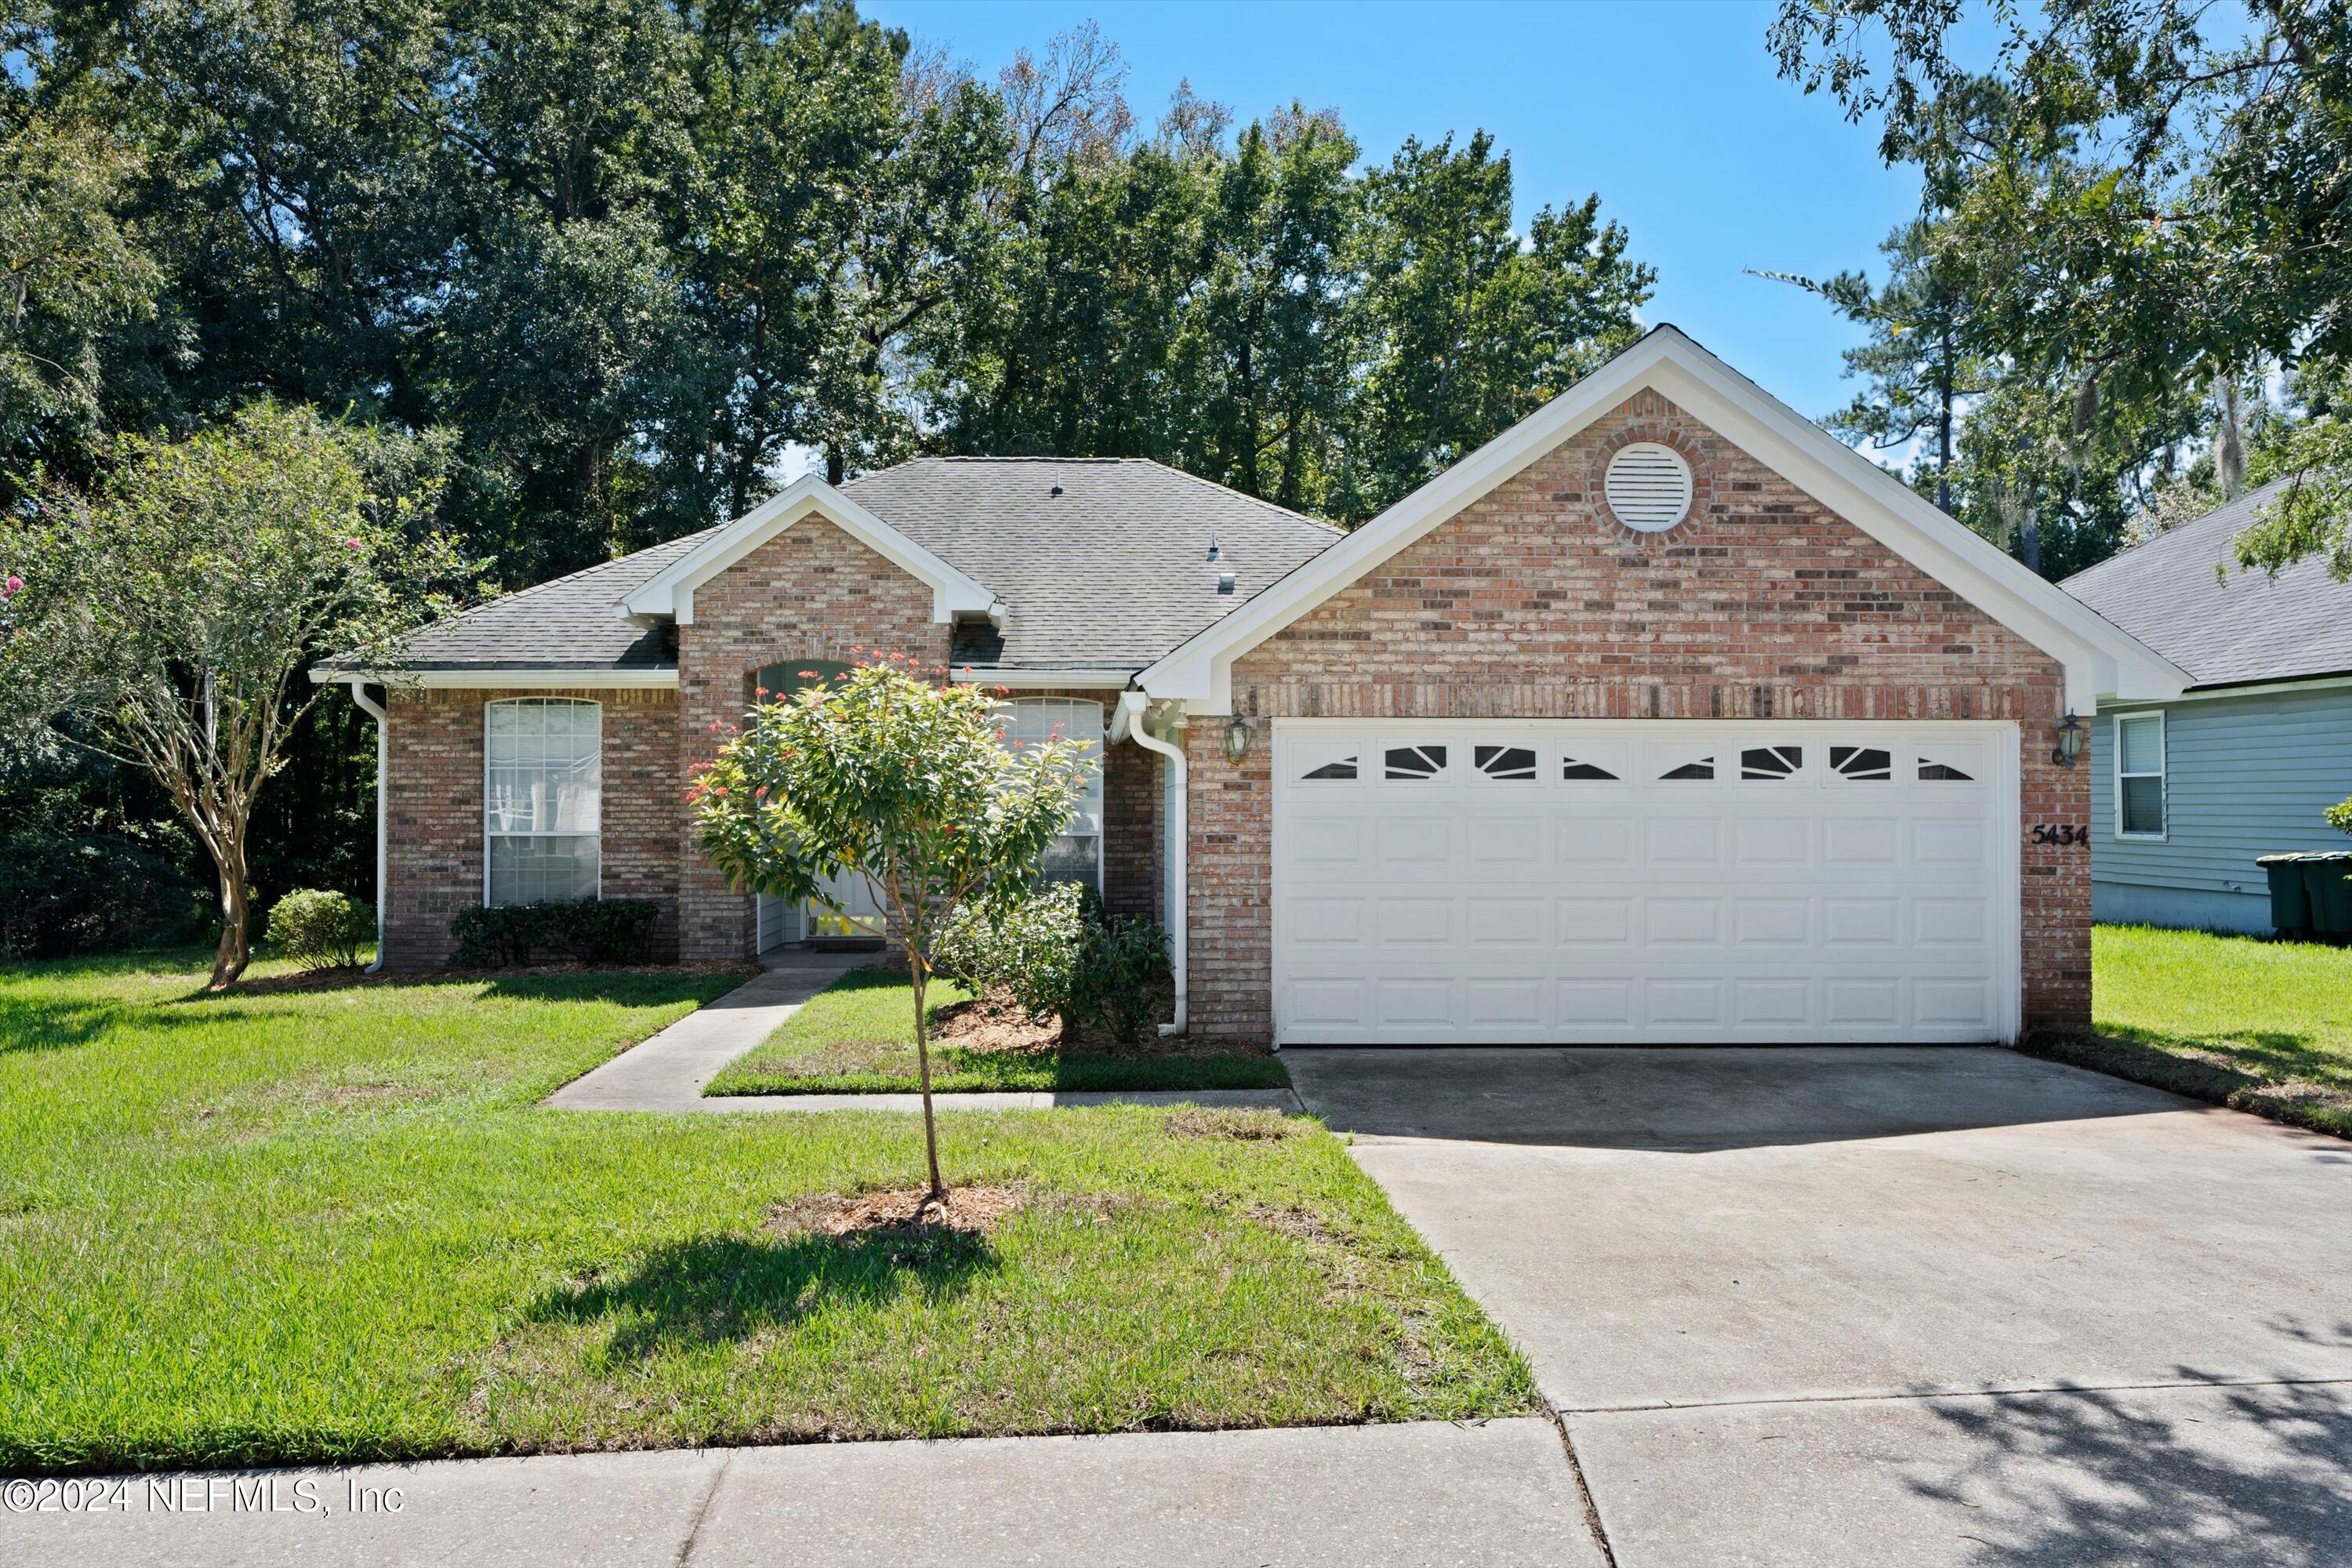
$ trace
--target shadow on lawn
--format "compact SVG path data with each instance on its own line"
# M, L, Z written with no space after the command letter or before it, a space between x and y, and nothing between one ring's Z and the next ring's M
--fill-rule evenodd
M713 1236L656 1248L644 1256L627 1274L614 1278L598 1277L547 1293L525 1310L526 1321L613 1326L606 1352L617 1359L636 1359L667 1351L741 1341L841 1307L883 1306L909 1296L933 1301L951 1299L1002 1265L983 1237L942 1228L905 1226L840 1236L802 1235L774 1239Z

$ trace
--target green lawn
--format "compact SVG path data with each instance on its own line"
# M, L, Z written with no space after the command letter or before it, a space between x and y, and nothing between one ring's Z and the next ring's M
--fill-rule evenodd
M943 1117L950 1177L1020 1187L1028 1204L983 1239L939 1247L880 1234L836 1240L774 1223L777 1210L805 1194L908 1186L920 1168L919 1121L894 1115L616 1115L539 1109L543 1094L724 988L724 977L660 974L537 976L205 997L197 954L0 968L0 1473L783 1440L1475 1417L1531 1408L1528 1371L1327 1132L1299 1118L1285 1138L1237 1138L1143 1107Z
M2044 1047L2084 1065L2352 1137L2352 949L2140 927L2100 926L2094 931L2094 1038L2061 1037L2043 1042Z
M896 970L869 967L850 971L778 1028L764 1043L723 1068L704 1092L710 1095L900 1091L919 1088L910 984ZM1233 1089L1286 1086L1287 1074L1275 1056L1251 1052L1138 1054L1080 1049L1026 1054L979 1051L949 1045L933 1048L933 1089L958 1091ZM928 1015L970 999L969 992L937 981L927 990Z

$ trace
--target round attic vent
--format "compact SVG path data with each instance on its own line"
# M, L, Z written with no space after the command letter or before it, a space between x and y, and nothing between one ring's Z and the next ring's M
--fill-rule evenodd
M1693 481L1689 466L1675 449L1654 441L1629 444L1612 456L1605 473L1604 492L1611 510L1624 526L1642 532L1661 532L1675 527L1686 517L1692 501Z

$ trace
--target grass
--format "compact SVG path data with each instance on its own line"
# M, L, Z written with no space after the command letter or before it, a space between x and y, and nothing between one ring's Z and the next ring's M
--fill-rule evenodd
M940 1247L885 1236L832 1238L772 1224L777 1210L810 1194L909 1186L920 1168L919 1121L898 1115L618 1115L541 1109L544 1093L710 997L725 978L652 973L470 979L205 997L200 954L0 968L0 1473L297 1462L805 1439L1228 1426L1493 1415L1533 1407L1528 1371L1329 1135L1307 1120L1220 1135L1217 1119L1139 1108L943 1116L942 1146L953 1179L1020 1188L1027 1204L987 1237Z
M2091 1033L2043 1033L2031 1044L2046 1054L2192 1096L2344 1136L2352 1136L2352 949L2134 926L2100 926L2094 932L2094 1022Z
M767 1040L721 1070L704 1092L709 1095L883 1092L910 1090L919 1084L913 1034L911 985L895 970L869 967L850 971L780 1026ZM1079 1049L1032 1053L992 1052L935 1044L931 1054L933 1088L944 1091L1197 1089L1286 1087L1287 1073L1274 1056L1251 1052L1139 1054ZM935 1022L942 1009L971 999L968 991L936 981L927 991L927 1013Z

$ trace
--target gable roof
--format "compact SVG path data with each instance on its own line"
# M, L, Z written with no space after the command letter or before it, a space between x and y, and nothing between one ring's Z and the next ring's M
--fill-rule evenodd
M2281 571L2276 577L2239 570L2231 542L2291 481L2280 479L2074 574L2062 584L2069 592L2189 671L2196 688L2296 679L2352 672L2352 584L2335 582L2322 559L2306 560Z
M966 622L958 626L952 658L959 667L1140 668L1339 541L1339 530L1151 460L1126 458L919 458L850 482L843 492L995 589L1005 603L997 625ZM1220 573L1234 575L1233 593L1217 593ZM1213 538L1220 558L1206 558Z
M976 676L1064 673L1123 686L1130 674L1339 541L1338 529L1147 459L934 458L916 459L836 488L812 475L738 520L505 596L413 634L399 666L434 685L604 684L676 681L675 620L691 621L694 588L777 534L809 517L824 517L933 587L935 618L951 623L951 658ZM334 659L319 667L318 679L351 679L356 671ZM1234 575L1232 593L1217 592L1220 573ZM1213 538L1220 560L1206 559Z
M815 517L835 525L932 589L934 621L947 622L961 615L994 616L1003 609L994 593L813 473L795 482L749 512L720 528L624 596L614 613L632 618L670 616L682 625L693 622L693 590L798 522Z
M1150 697L1182 700L1192 712L1230 712L1232 661L1433 530L1643 387L1656 391L1888 548L2064 665L2068 705L2089 713L2100 695L2174 696L2188 680L2187 673L1934 507L1906 486L1787 406L1674 327L1661 324L1598 370L1265 592L1152 664L1135 679Z

